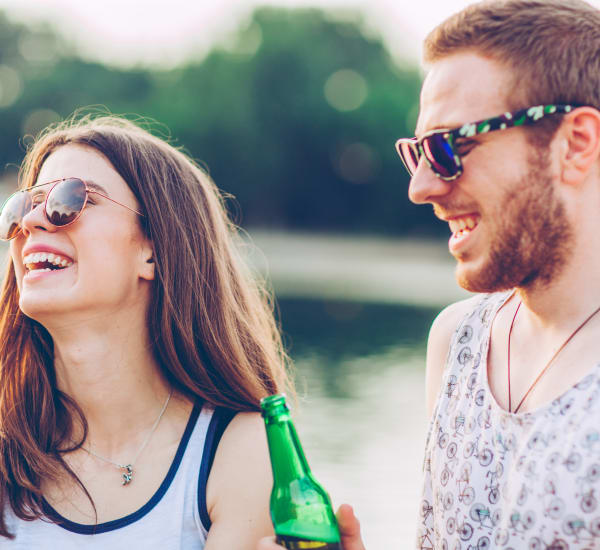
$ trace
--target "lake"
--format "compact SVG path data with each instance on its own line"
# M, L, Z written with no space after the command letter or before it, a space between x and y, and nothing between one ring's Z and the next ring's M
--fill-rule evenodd
M411 547L415 536L421 465L427 422L424 403L424 362L427 331L438 310L397 305L365 304L313 299L279 299L280 312L285 337L296 366L300 399L299 410L295 412L298 430L314 473L329 492L336 507L344 501L352 504L361 522L367 550Z

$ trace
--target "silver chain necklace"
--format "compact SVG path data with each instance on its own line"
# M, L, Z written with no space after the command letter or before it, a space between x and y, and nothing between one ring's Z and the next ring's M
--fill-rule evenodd
M123 479L122 483L123 487L127 485L132 481L134 472L133 469L134 465L141 453L145 448L156 429L163 415L166 410L172 394L172 390L171 390L164 405L148 435L144 441L131 462L127 464L120 464L106 458L98 454L93 451L82 446L81 448L89 454L103 461L111 464L115 466L120 470L123 470L121 474Z

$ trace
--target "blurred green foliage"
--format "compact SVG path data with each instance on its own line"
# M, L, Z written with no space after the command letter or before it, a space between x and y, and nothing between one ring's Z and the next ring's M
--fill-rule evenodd
M395 138L413 134L421 79L416 66L396 66L380 40L366 35L360 22L341 21L320 10L296 10L260 8L227 46L218 47L201 60L192 60L170 70L143 68L119 69L81 59L51 28L33 28L14 23L0 13L0 161L2 167L22 160L26 134L35 134L44 126L86 105L103 105L114 113L148 116L167 126L173 144L183 147L206 167L221 189L237 198L236 221L247 227L405 234L440 232L429 210L413 206L406 198L408 176L394 150Z

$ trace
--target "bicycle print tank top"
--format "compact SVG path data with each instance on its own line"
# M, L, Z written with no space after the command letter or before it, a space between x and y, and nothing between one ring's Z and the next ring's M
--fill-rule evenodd
M451 341L441 388L427 437L424 465L424 486L420 512L417 548L441 550L485 550L489 548L543 550L579 550L600 548L600 363L590 366L589 374L550 403L533 411L515 414L507 412L497 404L489 389L487 377L487 357L492 319L512 293L484 295L475 308L459 325Z

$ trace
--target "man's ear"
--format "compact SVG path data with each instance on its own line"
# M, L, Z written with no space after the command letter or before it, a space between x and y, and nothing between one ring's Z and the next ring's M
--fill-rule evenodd
M596 164L600 157L600 111L592 107L579 107L566 115L558 131L560 153L561 173L563 182L572 185L578 185L587 178L588 174Z
M146 241L142 247L140 254L140 269L139 278L150 281L154 279L155 275L155 269L154 252L150 242Z

